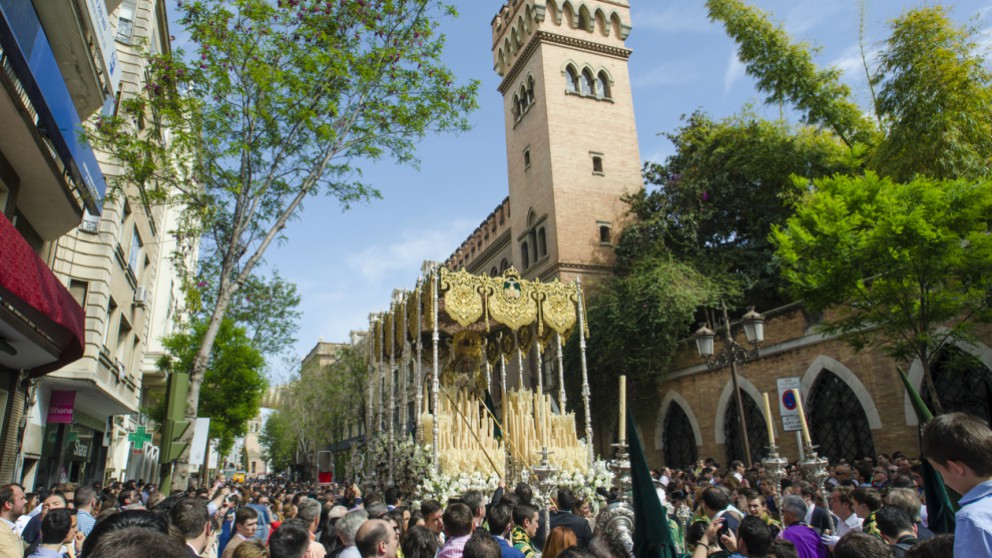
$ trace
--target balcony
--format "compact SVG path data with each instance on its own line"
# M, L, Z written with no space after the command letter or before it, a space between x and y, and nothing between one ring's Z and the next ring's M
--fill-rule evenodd
M121 71L107 9L104 0L31 0L38 17L48 39L54 56L78 113L86 117L100 109L109 98L113 98L119 88L121 76Z
M99 214L107 186L92 149L79 139L80 119L53 52L33 6L29 3L16 0L0 0L0 122L4 127L4 134L0 134L0 150L18 175L21 186L17 201L18 207L44 241L54 240L77 226L81 220L84 207L94 214Z

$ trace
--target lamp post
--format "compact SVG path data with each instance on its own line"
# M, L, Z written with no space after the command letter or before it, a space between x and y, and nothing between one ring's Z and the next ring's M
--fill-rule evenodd
M748 349L740 345L734 340L731 329L731 325L725 303L722 308L724 331L724 337L721 349L718 353L714 353L715 332L704 325L694 335L700 356L704 358L709 369L716 370L729 365L731 370L733 387L737 406L740 434L744 446L745 460L749 469L752 465L752 461L745 417L740 390L737 379L737 365L753 361L759 357L759 347L764 339L763 334L764 318L752 308L742 317L743 326L747 340L752 348Z

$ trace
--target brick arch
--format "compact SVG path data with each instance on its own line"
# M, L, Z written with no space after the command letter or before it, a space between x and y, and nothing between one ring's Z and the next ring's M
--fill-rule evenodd
M975 357L992 371L992 348L982 342L966 342L948 336L944 344L952 345L962 351ZM921 361L917 358L913 361L908 372L909 379L916 389L922 394L923 368ZM906 424L911 427L919 424L908 393L904 393L904 412ZM937 329L937 334L949 334L949 329L942 327Z
M663 442L664 438L664 421L671 404L677 404L684 411L689 420L693 430L694 439L696 446L701 446L703 442L700 426L691 407L681 394L674 390L669 390L663 400L656 418L654 435L655 447L656 450L663 450L664 446Z
M725 444L726 440L726 435L724 429L724 418L732 396L733 398L733 382L728 380L725 385L718 402L714 424L715 440L716 444L721 445ZM763 399L761 393L750 381L737 374L737 380L742 392L742 398L745 396L750 396L759 409L763 409Z
M815 358L803 375L801 381L801 390L804 400L808 396L818 377L825 369L839 377L854 393L858 399L866 416L871 430L877 430L882 428L882 424L878 410L872 398L867 389L857 376L846 366L831 357L821 354Z

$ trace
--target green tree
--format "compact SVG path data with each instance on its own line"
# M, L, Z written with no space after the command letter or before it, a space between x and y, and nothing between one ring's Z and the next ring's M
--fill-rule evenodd
M286 417L282 411L276 410L267 419L263 425L259 438L262 449L262 459L271 464L274 471L286 471L294 462L294 454L295 446L292 429Z
M204 379L204 389L199 410L199 416L211 418L209 438L216 441L216 447L220 455L226 455L233 445L235 438L246 434L247 424L260 410L261 400L269 384L263 374L265 360L259 351L253 347L244 329L235 325L231 320L225 319L220 328L208 361ZM204 322L198 322L188 331L171 335L162 340L167 353L159 360L158 367L162 370L171 373L189 373L197 356L207 327ZM152 416L161 423L164 417Z
M988 176L992 163L992 78L983 56L978 55L979 30L970 26L955 26L942 6L931 6L910 10L892 22L892 33L880 55L877 72L873 79L879 88L877 109L887 132L874 154L873 161L880 174L905 182L918 175L936 178L975 178Z
M196 417L211 350L231 303L291 220L300 217L304 200L319 193L332 196L345 206L378 197L379 191L361 179L361 166L387 158L403 163L415 163L416 142L428 133L467 129L466 114L476 106L477 82L461 86L440 59L445 39L438 31L441 18L456 13L444 0L279 0L190 0L179 4L180 21L193 45L189 58L181 52L153 55L148 62L149 81L144 95L122 103L116 116L100 119L89 139L107 150L122 166L121 181L136 184L144 197L181 204L184 216L175 233L182 248L178 263L183 264L198 245L200 256L217 275L206 330L192 366L186 416ZM180 466L173 483L183 487L187 480L185 467ZM188 292L198 283L189 272Z
M816 180L815 187L797 205L796 214L772 234L792 294L814 312L824 312L824 330L846 335L856 347L879 346L899 362L918 358L923 366L926 386L941 413L930 369L939 348L950 338L968 341L975 323L992 321L992 184L965 180L941 181L919 177L904 185L870 172L860 177L838 176Z

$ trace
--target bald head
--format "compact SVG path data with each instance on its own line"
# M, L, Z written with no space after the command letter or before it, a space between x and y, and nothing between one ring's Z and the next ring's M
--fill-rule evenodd
M357 533L355 539L356 546L363 558L395 558L399 541L399 537L391 523L378 519L371 519L362 524Z

